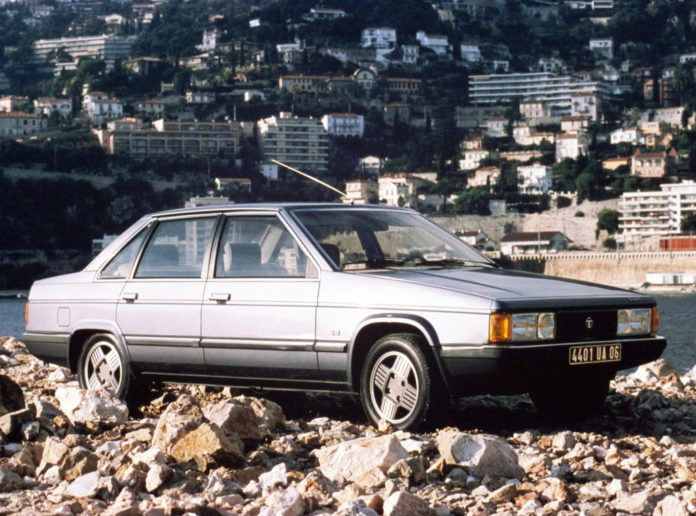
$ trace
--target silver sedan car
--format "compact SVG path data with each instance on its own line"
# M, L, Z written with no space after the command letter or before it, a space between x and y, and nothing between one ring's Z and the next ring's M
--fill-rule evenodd
M375 424L384 419L397 428L415 428L443 409L445 400L466 395L530 393L537 409L547 415L584 416L601 408L615 372L658 358L667 341L656 335L659 317L654 299L646 295L592 284L506 270L417 212L397 208L329 204L222 205L157 213L139 219L80 272L36 281L28 297L25 342L31 352L42 359L70 367L85 388L105 388L128 400L149 380L268 388L359 393L367 417Z

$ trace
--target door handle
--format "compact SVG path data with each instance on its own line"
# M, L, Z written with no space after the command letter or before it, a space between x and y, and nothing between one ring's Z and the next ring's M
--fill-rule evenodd
M221 302L225 302L229 301L231 297L230 293L212 293L209 295L209 299L214 301Z
M123 292L122 297L125 301L130 302L131 302L135 301L138 297L138 293L136 292Z

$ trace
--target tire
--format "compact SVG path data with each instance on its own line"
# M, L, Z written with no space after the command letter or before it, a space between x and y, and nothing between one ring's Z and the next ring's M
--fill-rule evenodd
M80 386L86 389L106 389L120 399L127 400L134 378L130 365L124 357L112 336L107 334L96 334L89 337L83 347L78 360L78 375Z
M570 421L583 419L601 414L604 408L604 403L609 391L609 379L601 378L576 378L575 381L569 381L558 384L551 382L544 388L540 387L533 390L529 393L538 413L543 419L551 421Z
M360 396L365 414L374 425L378 425L384 419L397 429L414 429L423 425L430 415L435 389L439 382L439 378L431 373L436 372L418 344L419 338L411 334L392 334L379 339L369 351L361 372L360 385Z

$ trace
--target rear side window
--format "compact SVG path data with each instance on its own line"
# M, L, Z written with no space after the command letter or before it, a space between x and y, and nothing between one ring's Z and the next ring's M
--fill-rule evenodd
M215 226L216 219L211 217L163 221L156 228L153 236L147 244L135 274L135 278L197 278L201 277L204 260L210 246Z
M141 247L146 234L148 230L143 230L120 251L102 271L100 275L100 279L123 279L127 277Z

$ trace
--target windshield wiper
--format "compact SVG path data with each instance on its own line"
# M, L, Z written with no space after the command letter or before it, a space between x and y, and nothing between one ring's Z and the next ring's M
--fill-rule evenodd
M460 258L447 258L445 259L438 259L434 260L422 259L418 260L413 263L414 266L459 267L457 266L466 267L484 266L487 267L497 267L496 263L480 261L476 261Z
M406 262L405 260L387 259L373 259L369 260L360 260L345 262L341 264L341 270L354 270L377 269L381 269L391 267L397 267L402 265Z

